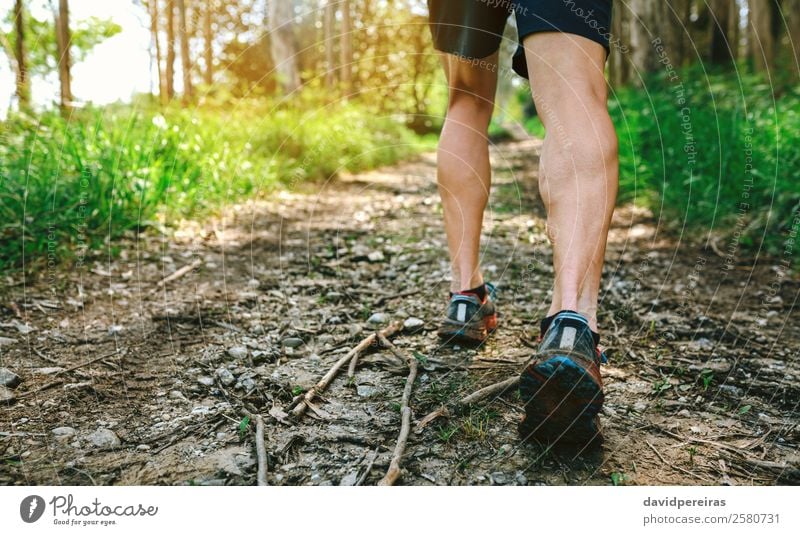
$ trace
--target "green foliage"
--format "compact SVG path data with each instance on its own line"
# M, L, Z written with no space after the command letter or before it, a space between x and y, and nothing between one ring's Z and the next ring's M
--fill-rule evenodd
M764 247L773 254L780 253L800 203L800 192L793 181L800 171L800 146L793 142L800 132L800 93L796 86L776 87L753 75L741 75L728 71L709 73L696 66L680 72L677 80L658 75L648 79L644 89L624 88L614 94L609 106L620 140L620 202L632 201L648 205L662 224L675 232L687 232L696 237L715 235L725 238L725 249L755 251Z
M276 107L271 100L232 101L222 108L210 103L197 110L170 108L161 112L145 107L124 106L81 110L68 121L51 112L40 116L14 115L0 125L0 255L2 268L21 264L23 255L29 268L65 258L82 258L85 253L103 248L116 239L159 222L163 224L178 218L199 215L227 203L262 196L278 188L294 188L311 179L327 179L344 170L355 171L393 162L426 147L396 118L372 114L356 103L339 103L317 108L300 101L296 105Z
M58 63L54 19L39 20L26 11L25 21L28 68L29 73L43 75L56 70ZM93 48L105 40L121 32L121 26L108 19L102 19L95 17L71 21L70 48L73 63L83 60ZM7 15L4 26L9 26L9 31L5 32L5 38L10 45L9 55L16 45L16 33L13 29L14 13L12 9Z

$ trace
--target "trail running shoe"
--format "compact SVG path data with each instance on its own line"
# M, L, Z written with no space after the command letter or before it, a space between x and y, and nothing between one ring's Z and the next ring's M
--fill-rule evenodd
M439 328L438 335L447 342L460 343L467 345L474 345L483 343L491 332L495 330L497 325L497 312L493 301L496 300L496 288L490 283L485 283L486 289L486 297L481 301L475 293L465 292L460 292L452 295L448 308L447 314Z
M603 388L599 365L606 361L605 356L598 348L586 318L574 311L561 311L553 319L543 336L536 354L522 372L520 380L520 395L525 405L526 415L518 427L523 440L532 438L551 444L556 443L589 444L602 441L598 414L604 401Z

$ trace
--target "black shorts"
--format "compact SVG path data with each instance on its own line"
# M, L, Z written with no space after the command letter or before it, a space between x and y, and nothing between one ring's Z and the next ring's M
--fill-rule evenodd
M485 58L499 49L506 21L511 12L515 14L520 43L513 58L513 68L520 75L528 79L528 71L521 42L525 37L535 32L554 31L578 35L599 43L609 52L612 0L428 0L430 26L433 37L434 46L437 50L471 59Z

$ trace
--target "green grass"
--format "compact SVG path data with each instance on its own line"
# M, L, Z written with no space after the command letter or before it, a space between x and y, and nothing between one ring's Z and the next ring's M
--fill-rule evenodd
M800 134L800 87L781 81L772 85L757 76L738 71L705 72L701 65L678 71L677 79L656 74L647 79L644 88L626 87L610 93L609 107L620 141L620 203L632 202L650 208L658 220L660 228L678 236L700 240L715 239L721 251L755 253L759 251L796 258L800 249L787 241L800 207L800 189L795 182L800 174L800 145L795 142ZM545 135L541 122L535 117L527 121L526 128L535 135Z
M302 100L290 106L275 107L269 100L254 100L207 106L193 110L171 108L161 111L145 106L116 106L78 111L68 121L53 112L40 115L12 115L0 125L0 270L25 266L34 269L48 264L75 261L98 252L115 254L119 245L118 239L157 224L162 227L180 218L199 216L229 203L265 196L278 189L299 188L307 181L327 179L342 171L358 171L394 162L433 145L431 138L418 138L404 126L403 119L377 115L357 103L319 103Z

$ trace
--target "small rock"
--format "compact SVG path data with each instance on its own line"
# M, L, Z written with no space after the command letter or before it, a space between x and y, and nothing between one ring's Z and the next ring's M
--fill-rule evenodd
M256 384L254 380L248 377L239 381L236 386L236 388L244 390L246 392L250 392L256 388Z
M383 262L385 259L383 252L378 250L379 251L375 251L371 252L367 255L367 259L371 262Z
M6 368L0 368L0 386L4 386L10 388L16 388L20 384L21 380L19 376L10 370Z
M741 388L731 385L720 385L719 390L728 394L734 397L740 397L744 394Z
M137 445L136 449L140 451L147 451L151 449L151 448L149 445L145 444L140 444L138 445Z
M220 381L224 386L228 386L234 383L236 380L235 376L226 368L220 368L216 370L216 374Z
M383 313L374 313L368 318L367 322L373 324L382 324L388 322L388 316Z
M504 485L506 484L508 480L506 475L500 472L495 472L490 475L491 478L496 485Z
M101 428L88 436L87 438L94 446L103 448L104 447L116 447L120 446L121 442L118 436L112 431L108 429Z
M109 335L114 335L122 333L124 331L124 327L120 325L111 325L108 330Z
M293 337L284 338L280 343L285 347L291 348L295 348L300 346L304 344L304 342L301 338Z
M10 389L4 386L0 386L0 403L9 403L13 402L16 398L14 392Z
M254 279L254 278L248 281L247 285L252 288L257 288L260 286L260 282L258 279Z
M337 302L343 298L344 294L338 292L333 291L329 292L325 295L326 300L330 302Z
M51 432L57 440L66 440L71 438L75 435L77 430L71 427L64 426L62 427L58 427L51 430Z
M523 486L528 484L528 480L526 476L521 472L517 472L516 476L516 480L518 484Z
M378 393L379 389L373 386L367 385L358 385L356 390L358 396L365 397L371 397Z
M647 404L643 402L638 402L633 405L633 410L640 413L644 412L647 408Z
M35 330L35 328L25 323L23 323L17 320L12 320L11 325L16 328L19 333L25 335L30 333Z
M414 331L418 330L424 326L424 320L414 317L410 317L405 320L403 325L405 329L410 331Z
M213 386L215 382L213 378L208 376L202 376L197 379L197 382L205 386Z
M227 350L228 355L234 358L241 359L245 358L247 356L248 352L247 348L243 346L233 346Z
M17 342L17 340L13 338L3 337L0 336L0 346L4 346L13 344Z
M358 471L353 471L344 476L340 481L339 486L354 486L357 481L358 475Z
M687 409L683 409L677 413L677 415L683 417L687 417L687 418L691 416L691 414Z

